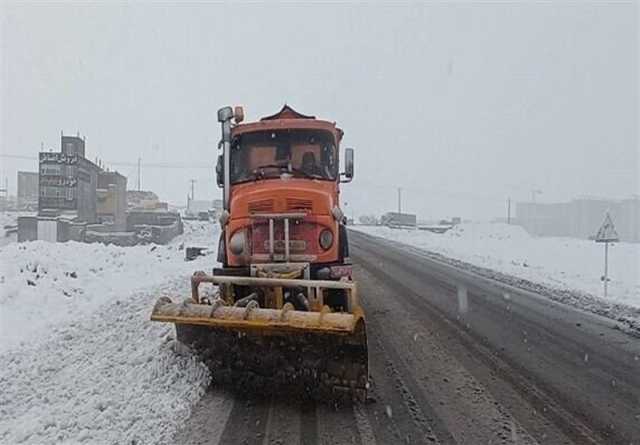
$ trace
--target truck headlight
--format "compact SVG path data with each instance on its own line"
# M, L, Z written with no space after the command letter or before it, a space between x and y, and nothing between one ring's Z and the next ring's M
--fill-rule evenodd
M246 243L247 243L246 236L246 232L243 230L239 230L233 234L229 242L229 250L235 255L241 255L245 251Z
M333 234L330 229L326 229L321 232L319 239L319 243L322 248L322 249L327 250L330 248L333 242Z

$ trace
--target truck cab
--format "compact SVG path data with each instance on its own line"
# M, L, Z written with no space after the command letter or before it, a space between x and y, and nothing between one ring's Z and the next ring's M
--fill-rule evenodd
M352 277L344 215L340 207L340 184L353 179L353 149L345 148L345 172L340 174L339 166L340 148L343 132L335 123L304 115L286 105L277 113L251 123L242 123L243 111L237 108L232 112L236 125L230 125L226 142L224 124L230 121L231 112L223 117L223 152L219 157L217 169L218 183L224 190L224 208L220 220L222 228L219 250L219 260L224 266L216 273L255 276L257 270L272 270L296 272L308 279L338 279Z

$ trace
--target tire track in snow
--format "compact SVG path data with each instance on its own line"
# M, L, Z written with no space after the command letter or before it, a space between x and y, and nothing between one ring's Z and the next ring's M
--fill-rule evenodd
M232 408L218 444L246 444L261 445L265 438L265 433L269 414L270 404L268 400L261 399L255 400L237 398Z
M389 399L385 398L385 403L391 403L385 406L386 415L391 419L400 416L400 421L394 421L403 436L402 440L412 443L436 443L455 444L456 442L454 438L420 389L411 370L407 367L393 345L386 339L381 326L377 319L374 311L368 311L369 315L367 319L370 330L370 343L376 343L377 347L384 354L385 366L385 372L384 383L379 381L377 388L383 391ZM392 406L397 410L394 414ZM380 388L384 384L384 389Z
M354 404L353 409L357 428L361 439L361 443L369 445L377 445L374 431L369 421L366 413L363 406L360 404Z
M352 404L346 404L342 406L334 406L318 403L316 408L317 412L318 434L318 439L317 443L337 445L342 444L361 444L362 442L357 426L357 424Z
M231 395L223 391L210 387L207 392L193 409L191 415L181 430L175 435L175 443L196 445L207 444L216 444L221 443L222 434L229 420L230 415L234 406L234 401Z
M400 264L395 264L389 260L373 262L367 256L366 260L361 253L357 255L360 266L365 269L367 274L375 275L376 279L394 289L396 294L402 296L401 300L412 313L419 314L424 320L425 326L437 327L445 337L457 340L451 344L455 349L460 345L480 364L490 370L510 387L502 390L513 390L526 402L542 411L545 419L551 424L546 426L549 433L557 434L577 443L599 443L596 435L587 424L581 421L559 404L548 394L536 386L535 382L530 381L525 370L519 369L516 364L508 362L506 358L493 355L489 348L456 323L449 320L445 314L414 291L415 287L403 282L401 278L392 274L389 268L401 268ZM512 423L518 430L517 439L522 442L522 436L527 437L527 433L518 422L511 418ZM401 266L409 269L409 273L417 273L413 269L416 265ZM524 424L533 422L533 415L528 419L519 419ZM367 252L372 248L358 245L358 249ZM511 417L508 413L504 413L506 421ZM527 425L532 429L536 426Z
M301 403L300 412L300 431L301 435L299 444L306 445L316 444L318 441L318 430L317 413L315 404L310 402Z
M298 404L292 403L285 403L281 401L274 401L270 402L265 438L262 445L276 445L299 444L301 435L300 423L300 410Z

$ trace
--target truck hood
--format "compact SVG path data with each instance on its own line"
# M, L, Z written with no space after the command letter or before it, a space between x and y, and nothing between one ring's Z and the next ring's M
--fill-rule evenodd
M253 214L268 213L306 213L314 215L330 215L333 207L337 206L338 187L336 182L295 178L284 179L275 178L234 185L231 190L231 214L233 219L247 217Z

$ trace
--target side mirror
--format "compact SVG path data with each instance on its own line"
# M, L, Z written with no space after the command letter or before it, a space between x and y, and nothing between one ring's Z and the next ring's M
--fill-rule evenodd
M234 111L231 107L227 106L227 107L220 108L218 111L218 121L222 123L228 121L232 119L234 115Z
M341 182L349 182L353 179L354 175L354 148L345 148L345 170L342 175L347 179Z
M216 174L216 178L217 184L220 188L224 187L224 159L223 155L219 155L217 159L217 163L215 168Z
M244 111L242 106L238 106L234 107L234 115L233 113L235 123L237 124L241 123L244 119Z

